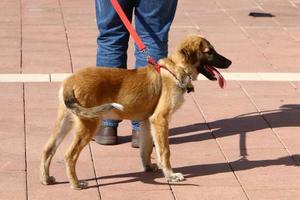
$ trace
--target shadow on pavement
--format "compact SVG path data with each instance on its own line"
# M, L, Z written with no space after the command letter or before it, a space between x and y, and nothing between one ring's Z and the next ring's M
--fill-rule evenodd
M261 114L255 113L250 113L241 115L231 118L210 122L208 124L202 123L179 127L170 129L170 144L178 144L182 143L203 141L208 139L229 136L237 134L240 134L240 154L243 158L229 163L225 162L224 163L204 164L188 166L178 168L174 168L174 171L183 173L187 179L189 178L215 174L234 171L240 171L255 168L272 166L276 165L297 166L300 158L300 155L294 155L283 157L277 159L263 160L254 160L252 161L247 159L246 135L254 131L270 128L287 127L293 127L300 126L300 105L290 104L281 106L278 110L263 111ZM162 173L152 173L138 172L134 173L120 174L95 178L98 180L119 178L129 178L126 180L119 181L92 186L89 187L101 187L109 185L126 183L138 181L149 184L161 184L166 185L169 183L159 183L154 179L163 177ZM199 131L204 131L204 133L189 135L184 135L187 133L196 132ZM186 184L183 182L179 183L175 185L196 185L194 184ZM92 181L96 179L88 179Z

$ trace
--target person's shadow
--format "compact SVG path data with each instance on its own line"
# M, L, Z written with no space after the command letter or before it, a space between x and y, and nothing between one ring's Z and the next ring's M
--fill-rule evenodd
M263 111L261 114L255 113L249 113L237 116L233 118L224 119L216 121L205 123L199 123L181 127L177 127L170 130L170 144L177 144L191 142L196 142L206 140L212 138L225 137L240 134L240 140L239 144L240 154L242 157L246 158L247 154L247 149L246 138L247 134L255 134L255 132L253 131L271 128L272 129L280 127L295 127L300 126L300 105L290 104L281 106L278 110ZM207 130L207 132L191 135L186 136L185 133L201 131L204 131Z

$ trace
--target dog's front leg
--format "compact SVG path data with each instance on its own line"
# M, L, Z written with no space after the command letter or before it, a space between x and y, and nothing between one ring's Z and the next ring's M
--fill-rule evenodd
M150 121L151 123L151 132L154 142L157 154L159 164L163 171L165 177L166 177L167 181L174 182L178 182L184 180L183 174L179 173L174 173L171 167L170 160L170 151L168 137L168 119L164 117L163 118L161 114L156 116L152 116Z

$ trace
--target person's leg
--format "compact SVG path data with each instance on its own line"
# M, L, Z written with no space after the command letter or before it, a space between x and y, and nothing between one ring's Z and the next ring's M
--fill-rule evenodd
M96 17L99 34L97 38L97 44L98 46L97 51L96 62L96 66L106 67L110 67L127 68L127 53L129 37L129 33L111 4L110 0L95 0L96 12ZM95 138L96 142L103 144L113 144L117 143L117 129L119 121L111 120L103 120L101 129L97 133ZM131 1L123 0L118 0L125 13L130 21L132 18L133 8L133 4Z
M177 0L167 0L169 1L161 0L138 0L135 9L135 26L138 33L142 40L148 48L148 52L150 56L157 60L164 57L168 56L168 35L171 24L174 18L177 5ZM135 56L136 58L135 67L142 67L147 65L147 61L144 54L143 55L135 45ZM133 132L138 132L140 129L140 125L137 121L133 121L132 126Z
M96 17L99 34L97 40L98 47L97 50L96 65L98 66L111 67L126 68L127 64L127 53L129 37L129 33L121 20L111 4L110 0L96 0ZM132 1L124 0L118 0L129 20L131 20L133 11L133 5Z
M140 36L142 40L148 48L148 54L158 61L161 58L166 57L168 53L168 34L175 15L176 10L177 6L177 0L167 0L169 1L161 0L138 0L135 11L135 24L137 31ZM145 57L136 47L135 50L136 61L135 66L139 67L147 65Z
M139 133L141 129L140 126L140 122L138 121L131 121L132 127L132 142L131 146L134 148L138 148L139 146Z

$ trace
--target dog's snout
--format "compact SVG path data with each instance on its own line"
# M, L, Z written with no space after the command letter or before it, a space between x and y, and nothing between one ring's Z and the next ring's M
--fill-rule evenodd
M218 68L228 68L232 63L232 61L221 55L217 53L216 53L214 57L214 60L213 65Z
M225 65L227 66L225 67L229 67L232 63L232 61L228 59L227 60Z

